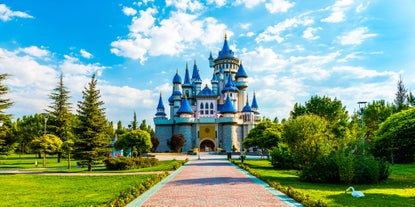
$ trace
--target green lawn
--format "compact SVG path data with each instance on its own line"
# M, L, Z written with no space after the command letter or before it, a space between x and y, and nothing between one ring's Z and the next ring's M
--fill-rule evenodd
M46 168L42 168L43 164L43 158L37 158L37 156L33 154L20 155L2 156L0 158L0 170L14 170L29 171L52 172L72 173L79 172L88 172L86 167L77 167L77 160L72 160L71 163L72 169L67 169L67 160L63 158L59 164L56 156L47 156L46 164L47 162ZM136 169L121 171L112 171L106 170L105 166L94 166L92 173L97 172L103 173L108 172L137 172L160 171L168 171L172 170L172 166L178 162L180 162L176 160L172 160L168 161L160 161L159 165L147 168ZM35 167L35 161L39 162L38 163L38 168Z
M139 175L117 176L56 176L34 175L23 175L0 175L0 189L1 201L0 206L57 206L96 206L107 202L115 198L121 192L127 190L130 186L134 186L138 185L147 178L153 177L156 175Z
M122 192L127 190L133 186L137 186L146 179L155 177L155 174L147 175L128 175L106 176L57 176L26 174L0 174L0 207L5 206L89 206L96 206L107 202L114 199ZM0 158L0 170L40 171L45 172L53 172L72 173L87 172L87 168L76 167L76 161L72 161L73 169L66 169L67 164L66 160L62 160L61 163L57 163L57 157L47 157L47 168L41 168L42 164L42 159L38 159L35 155L14 155ZM96 173L106 173L115 172L119 173L128 172L139 172L168 171L173 170L173 166L180 161L174 160L169 161L160 161L159 165L151 167L132 170L118 171L112 171L106 170L104 166L94 166L91 174ZM35 169L34 162L37 159L40 165Z
M355 190L362 191L366 196L360 199L351 197L350 192L346 195L344 192L349 185L328 184L310 183L301 182L299 179L295 170L274 170L267 160L247 160L245 163L252 169L261 175L266 180L275 181L285 186L289 185L315 199L321 199L326 202L329 206L374 206L378 207L387 206L415 206L415 164L397 164L392 166L392 173L388 180L379 184L367 185L353 185Z

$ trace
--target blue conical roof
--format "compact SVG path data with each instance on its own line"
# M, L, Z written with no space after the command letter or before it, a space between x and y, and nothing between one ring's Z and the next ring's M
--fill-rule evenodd
M198 69L196 64L196 60L194 60L194 64L192 74L192 80L195 80L197 77L198 73Z
M168 100L171 105L174 101L174 95L172 94L169 98Z
M236 78L240 77L244 77L247 78L248 76L245 70L244 69L242 62L241 62L239 66L239 68L235 76Z
M188 64L186 62L186 67L185 76L184 83L182 84L186 85L190 85L191 84L190 81L188 68Z
M212 52L210 52L210 56L209 56L208 60L213 60Z
M251 106L252 108L257 109L259 108L256 100L256 96L254 92L253 100Z
M229 57L233 58L234 56L234 52L231 50L230 50L227 39L227 35L225 33L225 38L223 47L221 51L219 51L218 59L219 58L229 58Z
M218 78L216 74L213 74L211 81L211 83L218 83L219 82Z
M230 96L228 96L224 104L221 109L221 113L235 113L237 112L232 103L229 97Z
M178 75L178 71L176 71L176 73L173 79L173 83L182 83L182 80L179 74Z
M160 92L159 102L158 103L157 109L163 109L164 110L165 109L164 106L162 99L162 96Z
M203 90L199 92L198 96L216 96L208 86L206 85L204 89Z
M229 91L238 91L238 89L235 85L232 79L232 75L230 74L229 73L227 83L225 85L224 90L223 88L222 92Z
M198 69L197 74L194 81L196 82L194 83L202 83L202 79L201 79L199 70Z
M189 113L193 114L194 112L191 107L188 101L187 97L186 97L182 98L182 99L180 107L177 112L178 114L185 113Z

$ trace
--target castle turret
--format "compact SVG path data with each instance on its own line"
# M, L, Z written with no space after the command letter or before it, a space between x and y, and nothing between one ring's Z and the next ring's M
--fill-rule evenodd
M218 78L216 74L213 74L211 81L212 88L212 92L216 95L219 95L219 90L218 88L219 82Z
M182 88L181 83L182 85L182 80L179 74L178 75L178 71L176 71L176 74L173 79L173 108L172 112L173 111L172 115L174 116L179 108L180 107L180 103L182 94Z
M209 67L211 67L211 69L214 65L214 61L213 63L214 60L212 54L212 52L210 52L210 55L208 59L209 61Z
M157 111L155 115L157 119L166 119L166 115L164 105L162 99L162 95L160 92L160 96L157 108Z
M182 88L183 88L183 94L185 94L188 98L192 99L193 97L192 88L192 84L190 80L188 66L187 62L186 64L185 77Z
M231 99L232 103L234 107L238 107L237 102L238 104L238 89L234 83L231 75L229 75L226 82L225 86L222 91L222 95L223 97L227 96L227 98Z
M246 93L246 89L248 86L247 80L248 76L244 69L242 62L241 60L237 73L235 74L236 84L236 85L239 90L238 97L239 101L238 103L238 107L240 110L243 106L243 98L247 95Z

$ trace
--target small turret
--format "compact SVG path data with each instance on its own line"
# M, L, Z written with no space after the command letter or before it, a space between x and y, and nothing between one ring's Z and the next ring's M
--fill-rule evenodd
M166 115L164 105L162 99L162 94L160 93L159 101L158 103L157 110L156 115L155 113L156 118L160 118L165 119L166 117Z
M215 95L219 95L218 87L219 81L216 74L213 74L211 81L212 89L212 90Z
M257 103L256 96L255 92L254 91L253 100L251 106L252 110L257 113L259 114L258 110L259 108Z
M211 69L214 65L214 59L212 55L212 52L210 52L210 55L208 59L209 61L209 67L211 67Z

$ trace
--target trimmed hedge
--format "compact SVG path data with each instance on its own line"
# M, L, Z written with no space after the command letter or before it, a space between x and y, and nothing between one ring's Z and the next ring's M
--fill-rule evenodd
M123 157L119 157L117 158L108 158L104 160L105 165L108 170L125 170L142 168L154 166L158 164L159 160L155 158L140 158L142 157L135 158Z

